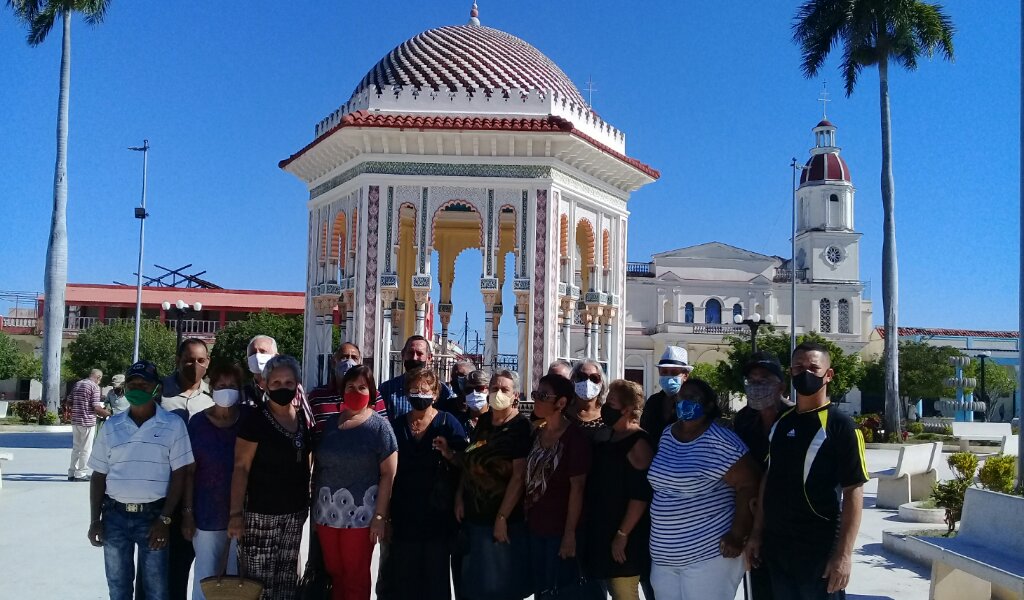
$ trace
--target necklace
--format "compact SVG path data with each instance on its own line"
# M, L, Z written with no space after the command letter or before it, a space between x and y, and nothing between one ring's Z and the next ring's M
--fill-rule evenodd
M304 437L304 425L301 418L296 414L296 430L294 433L287 431L265 407L262 412L275 429L289 440L296 449L296 462L301 462L302 458L303 450L305 446Z

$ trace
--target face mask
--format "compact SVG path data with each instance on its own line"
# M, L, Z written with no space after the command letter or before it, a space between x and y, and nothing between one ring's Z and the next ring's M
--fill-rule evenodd
M491 407L496 410L503 410L509 408L512 404L514 399L512 395L500 390L496 392L491 392L488 396L488 402Z
M701 404L693 400L685 399L676 403L675 408L676 415L679 420L686 421L691 421L698 420L703 417L704 412Z
M588 378L582 381L576 382L574 387L576 396L586 400L591 400L597 397L600 392L600 385L589 380Z
M474 390L466 396L466 403L468 408L477 411L482 410L488 401L488 394L485 392L478 392Z
M348 370L358 365L358 363L351 359L347 359L336 363L335 368L335 375L338 380L344 377Z
M825 384L824 377L820 377L808 371L804 371L803 373L793 376L793 384L797 394L807 397L815 395Z
M261 353L257 353L248 357L247 361L250 372L254 374L261 374L268 361L273 357L273 355Z
M154 398L156 393L137 389L130 389L132 390L127 390L125 396L131 406L141 406L146 404Z
M279 389L267 391L267 396L275 403L282 406L288 405L295 398L296 392L296 388L279 388Z
M457 394L465 394L464 386L466 381L466 376L459 375L454 377L452 381L452 385L453 391Z
M432 405L434 401L434 396L427 394L409 394L407 397L414 411L424 411Z
M623 415L620 409L616 409L606 404L601 407L601 418L603 423L608 427L612 427L619 422Z
M410 372L414 370L423 368L426 366L426 362L424 361L412 359L408 359L403 362L406 373Z
M682 376L678 375L673 376L661 376L659 379L659 384L666 394L671 395L677 394L682 384Z
M747 398L748 406L755 410L762 410L774 405L778 398L778 383L745 383L744 388Z
M236 404L239 398L239 392L237 389L227 388L225 389L212 390L212 399L216 405L227 408Z
M368 394L363 394L357 391L346 391L343 397L343 402L346 408L354 412L359 412L368 406L370 398Z

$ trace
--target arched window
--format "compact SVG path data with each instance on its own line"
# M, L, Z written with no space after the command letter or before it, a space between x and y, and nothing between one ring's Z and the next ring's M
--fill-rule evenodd
M684 309L684 322L690 324L694 323L694 305L690 302L686 302Z
M720 302L715 299L710 299L705 306L705 322L709 324L721 324L722 320L722 307Z
M819 303L819 330L823 333L829 333L832 329L832 310L831 301L828 299L822 298Z
M839 333L852 333L851 329L850 308L850 302L846 299L839 299L838 305Z
M733 306L732 310L732 314L734 318L737 316L741 316L742 318L742 307L739 303L735 303Z
M831 194L833 195L830 195L830 201L833 202L839 202L839 196L835 194Z

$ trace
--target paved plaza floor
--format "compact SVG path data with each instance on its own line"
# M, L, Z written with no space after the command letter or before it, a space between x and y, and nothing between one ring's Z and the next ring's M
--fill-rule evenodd
M86 539L89 520L89 484L66 481L72 439L70 433L0 433L0 452L13 452L13 460L2 463L3 487L0 491L0 558L3 564L3 579L0 585L0 600L65 598L79 600L98 600L107 597L101 549L93 548ZM927 600L929 588L929 570L882 549L882 530L905 530L936 527L898 522L895 511L874 508L877 481L873 480L865 486L865 512L855 550L853 571L847 597L853 600ZM868 449L867 455L869 471L877 471L895 466L899 451ZM939 476L944 479L952 477L943 460Z

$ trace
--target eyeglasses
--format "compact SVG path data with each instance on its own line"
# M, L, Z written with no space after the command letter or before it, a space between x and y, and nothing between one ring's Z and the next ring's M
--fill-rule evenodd
M530 396L533 401L538 402L547 402L557 400L558 396L555 394L546 394L538 390L531 392Z
M601 375L596 373L588 375L580 373L576 378L576 382L580 382L588 380L596 384L602 384L602 379Z

